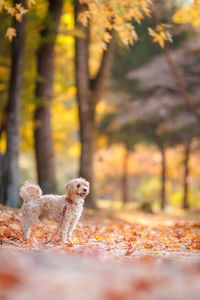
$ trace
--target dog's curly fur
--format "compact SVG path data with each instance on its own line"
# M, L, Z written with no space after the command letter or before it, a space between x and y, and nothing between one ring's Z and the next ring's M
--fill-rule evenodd
M89 191L89 184L84 178L79 178L70 180L65 186L66 194L64 195L42 195L42 191L38 185L27 181L20 189L20 195L24 201L22 208L23 218L24 223L22 228L23 238L25 240L29 237L31 228L36 222L38 218L47 218L56 222L60 222L62 217L62 212L64 207L66 203L66 196L74 202L68 205L66 213L60 231L60 235L62 242L71 242L72 233L76 226L81 215L84 203L84 198L88 195Z

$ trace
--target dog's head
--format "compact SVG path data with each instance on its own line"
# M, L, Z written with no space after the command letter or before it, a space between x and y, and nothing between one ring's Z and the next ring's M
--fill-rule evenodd
M88 195L89 191L89 182L82 178L77 178L69 181L65 186L66 191L69 198L72 199L83 199Z

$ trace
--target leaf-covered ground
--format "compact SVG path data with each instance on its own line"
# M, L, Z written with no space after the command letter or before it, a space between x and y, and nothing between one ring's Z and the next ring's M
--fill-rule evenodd
M44 299L81 299L90 300L96 299L117 300L133 299L137 300L178 299L183 300L192 298L192 300L200 299L200 221L149 216L136 214L132 216L132 222L123 221L118 218L112 219L87 212L79 224L73 236L73 245L64 245L59 243L59 238L55 238L51 244L43 244L55 229L57 224L49 221L39 222L33 228L31 237L27 243L23 242L21 238L21 213L8 209L2 209L0 215L0 299Z

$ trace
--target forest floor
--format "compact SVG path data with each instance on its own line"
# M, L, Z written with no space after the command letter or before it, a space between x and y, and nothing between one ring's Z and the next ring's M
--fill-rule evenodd
M21 239L21 214L16 210L0 207L0 299L11 300L55 299L86 300L124 300L128 299L141 300L164 300L168 299L183 300L200 300L200 218L171 217L147 215L140 213L116 213L112 216L104 211L99 211L97 216L94 211L86 210L78 226L73 235L73 245L62 245L57 237L49 244L43 244L55 229L57 225L51 221L38 222L33 228L31 237L27 243Z

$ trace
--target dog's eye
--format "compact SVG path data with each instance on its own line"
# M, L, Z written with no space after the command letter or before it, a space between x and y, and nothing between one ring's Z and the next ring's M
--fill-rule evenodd
M78 183L77 188L80 188L80 184L79 185Z

